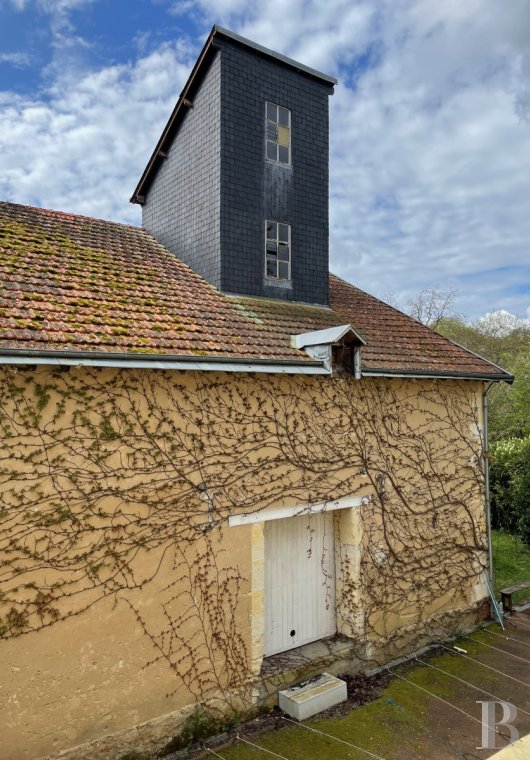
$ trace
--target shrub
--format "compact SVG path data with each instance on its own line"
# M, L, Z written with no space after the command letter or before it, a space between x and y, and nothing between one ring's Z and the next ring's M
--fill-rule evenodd
M492 446L492 453L496 459L490 467L491 482L492 524L494 528L501 528L514 534L518 534L526 544L530 545L530 436L519 439L513 438L501 440Z

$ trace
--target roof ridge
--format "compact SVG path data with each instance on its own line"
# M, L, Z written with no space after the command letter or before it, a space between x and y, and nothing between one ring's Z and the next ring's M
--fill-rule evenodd
M338 79L286 55L260 44L226 28L219 25L215 24L210 33L215 37L216 35L223 36L244 46L260 54L274 59L282 64L293 68L299 72L321 80L333 86L338 84Z

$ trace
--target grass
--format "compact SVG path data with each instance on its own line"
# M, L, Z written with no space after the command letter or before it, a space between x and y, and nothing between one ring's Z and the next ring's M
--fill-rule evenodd
M526 581L530 581L530 549L517 537L502 531L492 531L493 558L495 578L495 589L496 595L500 595L500 589ZM524 598L530 596L530 589L514 594L514 601L519 601Z

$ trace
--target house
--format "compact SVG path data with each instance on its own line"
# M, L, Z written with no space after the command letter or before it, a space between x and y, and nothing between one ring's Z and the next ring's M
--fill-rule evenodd
M131 198L142 206L143 228L9 203L0 203L1 518L0 685L3 711L2 752L10 760L50 757L107 758L164 745L198 703L217 714L248 711L273 699L278 686L314 673L368 670L473 625L484 609L488 563L487 496L483 447L486 434L485 393L492 382L512 380L508 374L328 272L328 103L336 80L215 26Z

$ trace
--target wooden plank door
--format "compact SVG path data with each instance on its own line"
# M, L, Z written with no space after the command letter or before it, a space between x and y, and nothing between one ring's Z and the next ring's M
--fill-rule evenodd
M333 515L324 513L313 515L274 520L265 523L265 656L290 649L334 634L336 630L335 601L335 555Z

